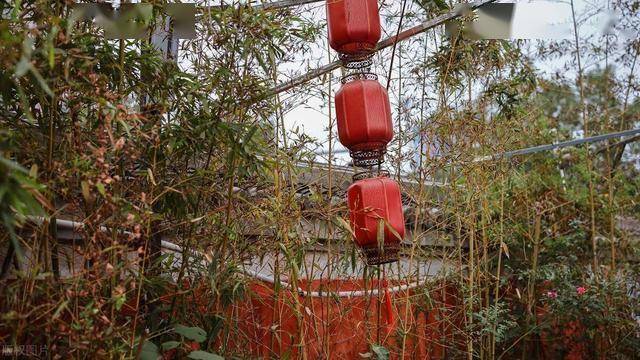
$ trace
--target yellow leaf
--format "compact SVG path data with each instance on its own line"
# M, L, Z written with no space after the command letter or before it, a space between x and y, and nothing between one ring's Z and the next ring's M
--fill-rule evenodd
M34 163L31 167L29 172L29 176L35 179L36 177L37 179L38 170L38 166L35 164Z
M89 202L91 199L89 184L85 181L82 181L81 184L81 191L85 201Z
M379 249L383 250L385 241L384 236L384 232L385 224L384 219L380 218L378 221L377 228L377 240Z
M510 258L509 253L508 247L507 247L506 243L502 242L501 243L501 247L503 251L507 257L508 258Z
M347 231L353 236L355 237L355 234L349 223L343 218L338 216L339 217L336 217L338 223Z
M152 170L149 167L147 170L148 175L150 180L153 185L157 185L155 180L154 177Z

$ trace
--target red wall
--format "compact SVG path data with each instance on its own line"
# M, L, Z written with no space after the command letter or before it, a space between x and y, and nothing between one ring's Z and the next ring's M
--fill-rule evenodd
M438 359L444 357L445 346L451 346L451 314L445 314L452 306L454 298L441 289L431 291L431 303L415 304L418 299L426 299L424 295L413 296L412 292L400 291L390 296L390 302L384 300L384 291L381 304L377 296L367 296L352 298L295 296L291 291L281 289L276 297L271 284L255 283L250 286L249 293L245 300L233 306L233 318L237 323L223 341L228 351L242 353L249 356L267 358L274 357L281 358L286 357L301 358L302 350L308 359L328 358L333 359L354 359L361 358L359 354L370 352L370 344L381 343L391 352L391 358L400 358L402 354L402 329L406 329L407 334L404 340L404 359ZM331 290L336 291L363 290L362 283L347 281L331 281ZM315 281L310 284L297 284L304 289L320 290L320 286L327 286L326 282ZM378 322L378 308L380 304L380 322ZM375 281L367 287L377 287Z

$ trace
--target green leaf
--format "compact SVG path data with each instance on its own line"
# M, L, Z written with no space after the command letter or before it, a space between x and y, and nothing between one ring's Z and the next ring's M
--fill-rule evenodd
M177 348L181 343L177 341L168 341L161 344L161 347L163 351L166 351Z
M181 325L177 325L174 329L175 332L180 335L191 340L193 340L200 343L206 340L207 335L206 331L198 327L188 327Z
M388 360L389 358L389 351L384 347L380 345L374 344L373 344L371 348L374 353L376 354L376 358L379 360Z
M449 8L448 4L443 0L433 0L433 1L440 11L441 10L448 10Z
M14 6L11 13L11 18L14 22L17 21L18 21L18 19L21 9L22 0L17 0L14 2Z
M140 359L143 360L156 360L161 356L158 352L158 348L154 343L147 341L146 340L143 344L140 355Z
M7 167L10 170L25 174L28 174L28 171L23 167L17 163L5 158L1 156L0 157L0 165Z
M96 186L97 189L100 194L104 197L106 194L105 188L103 184L101 183L97 183Z
M349 222L348 222L343 218L339 216L336 216L335 218L339 226L341 226L344 230L349 232L351 235L355 237L355 234L352 228L351 227Z
M57 26L53 24L53 26L50 33L48 37L48 60L50 69L54 69L53 68L55 64L55 51L56 49L54 45L54 40L57 35L59 30Z
M116 310L118 310L119 311L125 303L127 299L126 294L122 294L116 298L115 305L114 303Z
M30 109L29 102L25 93L23 89L19 84L20 83L16 83L16 87L20 101L20 104L24 113L25 114L27 119L30 124L34 125L36 122Z
M52 319L57 320L60 315L67 307L69 302L67 299L60 304L54 313L52 317Z
M188 358L192 359L201 360L224 360L224 357L211 353L199 350L198 350L191 352L188 356Z
M48 85L46 80L44 79L40 73L34 66L30 66L30 70L31 72L38 82L41 88L45 93L51 97L55 96L54 95L52 91Z
M2 218L2 222L4 226L7 230L11 243L14 248L16 258L19 264L22 264L24 258L24 254L22 248L20 244L20 240L15 232L14 225L14 221L12 217L7 213L0 213L0 215Z
M23 57L20 60L15 66L14 71L14 75L18 78L22 77L23 76L29 71L32 66L32 65L29 60Z

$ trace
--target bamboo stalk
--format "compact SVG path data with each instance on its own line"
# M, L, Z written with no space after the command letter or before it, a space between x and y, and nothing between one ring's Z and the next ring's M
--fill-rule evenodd
M329 265L327 271L328 284L331 284L333 266L331 266L333 260L332 255L333 223L333 211L332 206L333 188L332 184L333 176L332 160L333 143L334 139L333 136L332 97L332 79L330 76L327 81L328 85L328 118L329 122L328 131L328 167L327 171L328 183L328 223L327 234L328 238L327 251L327 262ZM327 318L324 318L323 331L323 340L325 355L327 359L331 359L331 336L329 324ZM331 308L331 303L327 298L326 305L326 315L328 318ZM331 54L331 49L327 40L327 52L329 57ZM324 304L321 304L323 312L325 311Z
M598 278L597 242L596 237L595 210L594 187L592 174L593 166L589 149L587 146L586 151L586 156L588 175L589 197L590 229L590 234L592 249L592 262L594 277ZM587 108L584 94L583 71L581 60L579 39L577 22L575 13L574 2L571 0L571 9L576 50L576 58L578 69L578 80L583 129L585 138L589 136L589 123L587 117Z

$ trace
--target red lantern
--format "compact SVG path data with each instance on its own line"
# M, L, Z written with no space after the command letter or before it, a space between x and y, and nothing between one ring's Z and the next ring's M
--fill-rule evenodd
M399 247L405 231L401 195L398 184L394 181L385 177L369 178L357 181L350 186L347 191L351 224L357 245L362 248L369 265L380 264L397 261ZM379 243L379 236L382 235L383 243Z
M326 7L329 41L331 47L336 51L342 54L355 55L371 52L375 47L381 35L380 17L379 16L377 0L326 0Z
M373 165L370 161L380 159L386 151L386 146L393 137L393 131L389 99L386 90L375 80L356 80L347 83L336 93L335 102L339 139L342 144L349 149L356 165Z

